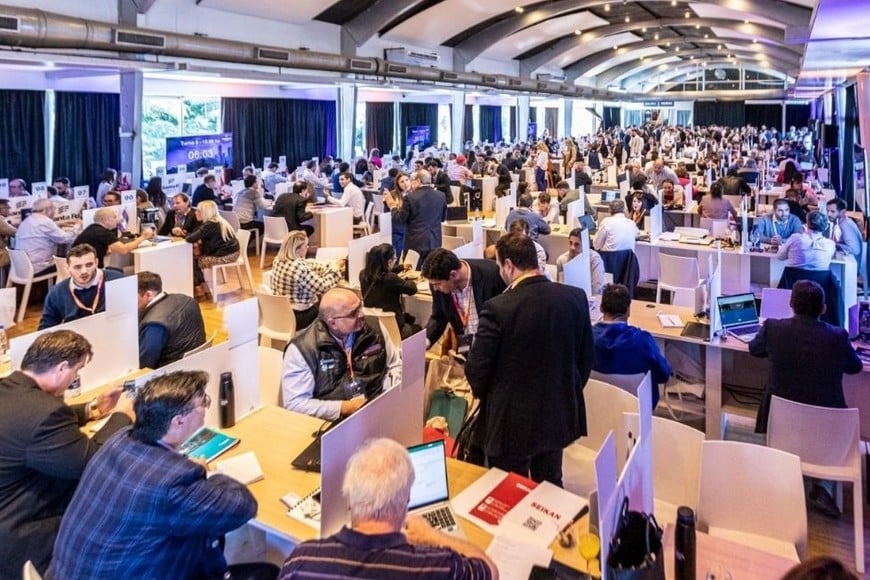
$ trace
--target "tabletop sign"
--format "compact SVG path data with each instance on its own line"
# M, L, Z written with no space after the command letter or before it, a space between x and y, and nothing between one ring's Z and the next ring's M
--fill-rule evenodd
M120 192L121 194L121 203L126 204L131 203L135 205L137 203L136 196L136 190L125 190Z
M267 169L272 162L272 158L270 157L264 157L263 162L263 169Z
M89 192L89 187L90 186L86 185L79 186L73 187L73 199L86 199L90 197Z
M23 209L31 209L35 200L34 196L23 196L9 199L10 211L10 216L20 216Z
M179 164L176 169L177 175L182 177L186 176L187 172L187 165L185 164Z
M163 180L163 189L167 196L171 196L176 195L182 191L182 182L178 175L168 174Z
M48 186L47 182L34 182L32 185L32 195L37 199L48 199L48 192L47 188Z
M281 155L278 159L279 171L282 172L286 173L287 171L287 159L286 155Z
M8 178L0 179L0 198L4 199L8 199L9 197L8 184L9 180Z

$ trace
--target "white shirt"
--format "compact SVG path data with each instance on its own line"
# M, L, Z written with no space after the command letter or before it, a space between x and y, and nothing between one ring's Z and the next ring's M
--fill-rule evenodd
M328 203L334 205L352 208L354 218L362 218L364 215L365 203L365 198L360 188L350 181L344 188L341 198L329 197L327 199Z
M543 151L539 151L536 157L535 167L545 171L548 169L549 156L547 152Z
M595 250L604 251L634 250L636 238L640 233L635 223L623 214L616 214L603 219L600 223L593 244Z
M16 236L16 249L25 250L33 265L34 273L38 273L54 265L54 257L58 244L71 244L78 234L74 231L66 231L61 229L52 219L41 213L32 213L29 217L22 221L18 228Z
M787 261L786 265L811 270L828 270L836 249L835 243L831 240L824 237L822 233L814 232L805 232L790 236L777 252L776 257Z

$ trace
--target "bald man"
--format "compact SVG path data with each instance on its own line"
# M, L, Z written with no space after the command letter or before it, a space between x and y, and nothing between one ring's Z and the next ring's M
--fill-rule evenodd
M376 318L365 318L362 301L354 291L344 288L332 288L321 299L317 319L305 330L294 338L285 350L282 373L282 398L284 408L327 420L335 420L350 415L384 390L400 382L400 359L398 353L380 331L380 325Z
M140 246L141 243L154 237L154 229L145 227L140 235L127 243L120 241L118 236L119 214L111 207L104 207L96 211L94 215L94 223L84 229L76 239L73 245L84 244L89 244L95 249L98 261L98 267L104 267L104 258L110 252L125 255Z

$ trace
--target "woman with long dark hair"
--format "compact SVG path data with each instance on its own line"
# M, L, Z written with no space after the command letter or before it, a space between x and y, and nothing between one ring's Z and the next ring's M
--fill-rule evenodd
M154 206L161 209L165 213L167 205L167 197L165 193L162 189L162 178L158 176L150 178L145 190L147 192L148 198Z
M404 202L404 196L410 192L410 180L408 175L400 171L396 176L394 181L395 187L391 190L384 189L384 196L390 196L394 203L393 208L399 210L402 206ZM396 214L391 211L392 237L392 243L397 254L401 255L404 250L404 244L406 224L398 221L394 218Z
M415 324L413 318L405 313L402 304L402 295L415 295L418 289L414 282L400 278L394 271L396 263L396 251L390 244L379 244L371 249L366 256L365 266L360 275L360 283L365 307L377 308L394 313L402 338L407 338L421 329Z

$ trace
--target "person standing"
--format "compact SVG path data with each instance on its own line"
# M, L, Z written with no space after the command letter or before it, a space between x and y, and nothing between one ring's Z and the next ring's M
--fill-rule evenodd
M413 172L411 179L411 191L400 205L395 200L392 196L387 196L383 199L390 209L395 221L405 224L405 249L418 251L421 264L430 252L442 245L441 223L445 221L447 204L444 194L431 186L431 177L429 173L423 170Z
M489 465L530 477L537 482L546 481L562 486L562 453L564 448L587 432L585 404L582 391L593 367L593 340L587 297L581 289L551 282L539 271L535 248L530 238L519 234L507 234L496 243L496 256L501 275L509 289L483 304L476 336L468 356L465 371L475 397L480 398L481 422L473 437L486 454ZM528 345L529 336L543 344L559 344L560 348L545 357L529 356Z

